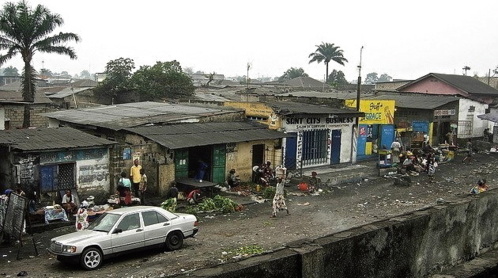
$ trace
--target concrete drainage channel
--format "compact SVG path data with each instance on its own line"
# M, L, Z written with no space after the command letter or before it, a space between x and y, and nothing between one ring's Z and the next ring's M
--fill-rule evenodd
M290 243L286 248L258 256L235 262L219 265L209 269L200 269L189 273L188 277L257 277L261 278L270 277L338 277L420 277L443 278L458 277L492 277L497 274L498 242L498 216L498 191L489 191L484 194L463 199L457 202L439 205L319 238ZM461 262L472 259L464 264ZM474 272L467 272L472 268Z

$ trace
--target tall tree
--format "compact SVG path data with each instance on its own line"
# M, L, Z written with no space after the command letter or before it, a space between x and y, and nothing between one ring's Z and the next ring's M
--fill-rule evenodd
M390 82L392 81L392 77L385 73L381 75L377 81L378 82Z
M345 74L341 71L337 71L334 69L331 73L328 78L328 84L329 84L335 87L338 85L344 85L348 84L348 82L345 77Z
M37 5L34 9L30 7L26 1L23 0L18 3L9 2L5 4L0 12L0 50L7 50L7 54L0 54L0 66L18 54L20 54L24 63L22 84L23 100L29 103L33 103L35 94L34 79L36 72L31 64L33 57L36 52L66 55L75 60L77 57L73 48L66 46L66 42L79 41L79 36L73 33L66 33L62 32L52 35L55 29L64 24L63 20L59 14L51 13L49 9L41 5ZM29 105L24 106L24 114L23 127L30 127L30 114Z
M3 75L6 76L19 76L19 74L18 69L12 66L10 66L3 69Z
M169 62L158 62L153 66L141 66L139 70L136 71L131 79L132 86L140 95L140 100L151 100L168 98L179 99L188 97L194 94L195 88L190 77L185 73L183 72L179 62L174 60Z
M365 79L364 83L367 84L376 84L374 83L378 82L379 76L378 78L378 73L374 72L370 72L372 73L368 73Z
M328 82L328 78L329 66L330 61L333 61L341 65L345 65L344 64L349 61L343 56L343 50L341 50L339 46L336 46L332 43L323 43L319 45L316 45L317 49L307 57L312 59L308 62L311 63L315 62L320 63L323 61L326 66L326 82Z
M299 77L308 77L308 76L302 68L297 68L291 67L291 68L284 72L285 73L281 76L280 76L278 80L281 81L288 80Z
M121 58L109 61L106 66L105 73L106 77L102 83L97 86L94 90L97 97L106 99L111 100L116 98L121 93L126 92L132 89L132 86L130 82L135 66L134 60L129 58Z

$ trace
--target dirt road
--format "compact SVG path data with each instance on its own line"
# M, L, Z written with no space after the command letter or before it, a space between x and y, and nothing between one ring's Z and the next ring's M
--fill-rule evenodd
M23 260L16 260L17 247L0 246L0 276L11 277L18 275L22 271L27 271L27 277L165 277L215 265L230 260L242 259L246 254L277 249L292 241L307 238L313 239L361 225L434 205L438 202L452 201L467 196L471 187L480 178L486 178L492 191L497 185L498 154L475 154L478 161L469 165L461 163L461 158L439 165L434 182L430 182L425 173L412 178L412 185L408 187L394 186L392 180L383 178L371 179L364 182L324 188L324 192L318 196L300 195L294 187L288 187L287 201L291 214L280 213L276 218L270 218L271 210L271 202L249 205L241 212L220 215L208 214L199 216L200 224L200 232L196 238L185 240L184 248L174 252L166 252L159 250L133 254L106 261L101 269L89 272L83 270L76 266L62 264L45 251L51 237L73 231L73 227L61 228L33 236L41 255L35 257L30 237L24 237L24 245L21 249Z

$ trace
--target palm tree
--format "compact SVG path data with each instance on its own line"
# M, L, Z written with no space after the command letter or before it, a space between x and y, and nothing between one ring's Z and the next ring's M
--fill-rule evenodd
M37 73L31 64L33 56L36 52L52 53L68 55L72 59L76 59L77 57L73 48L65 46L66 42L73 41L77 42L80 40L79 36L73 33L65 33L61 32L55 35L51 35L55 28L63 25L63 20L59 14L53 14L45 6L37 5L34 10L29 6L25 0L23 0L18 3L9 2L5 4L0 12L0 50L7 50L7 54L0 54L0 66L18 54L21 55L24 63L22 83L22 89L23 101L27 103L24 108L24 115L23 128L30 127L30 117L29 104L34 102L35 89L34 84L34 75Z
M310 63L315 62L319 63L323 61L326 66L326 78L325 82L329 81L328 80L329 64L330 61L334 61L343 66L345 62L349 61L343 57L343 50L341 50L339 46L336 46L332 43L323 43L319 45L316 45L317 49L307 57L312 59L308 62Z

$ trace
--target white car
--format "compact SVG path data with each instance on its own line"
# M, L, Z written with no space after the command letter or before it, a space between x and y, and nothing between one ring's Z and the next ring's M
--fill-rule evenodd
M48 251L56 256L59 261L79 260L80 265L87 270L93 270L101 266L103 259L126 252L154 247L163 246L170 250L176 250L182 247L184 238L193 237L198 231L198 224L197 219L194 215L181 213L172 213L159 207L147 206L133 206L108 211L94 221L84 230L52 238Z

